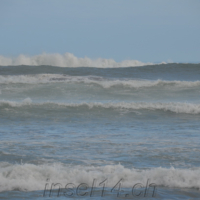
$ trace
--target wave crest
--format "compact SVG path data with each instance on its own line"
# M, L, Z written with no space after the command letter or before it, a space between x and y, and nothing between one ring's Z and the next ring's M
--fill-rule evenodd
M139 183L146 184L147 179L150 179L151 183L154 183L158 186L172 187L185 188L200 188L200 168L190 169L176 169L172 167L168 169L160 167L159 168L143 169L134 169L136 168L128 169L121 165L92 166L78 166L66 165L58 163L46 165L22 164L17 164L13 165L8 163L0 163L0 191L19 190L25 191L43 190L45 186L47 178L52 183L60 183L64 186L68 183L73 183L77 185L81 183L87 183L90 187L94 178L100 182L108 178L108 187L112 187L123 177L123 187L131 188L134 184Z
M200 114L200 104L173 102L166 103L160 102L153 103L147 102L123 102L113 103L115 102L109 103L93 102L87 103L89 102L77 103L71 103L51 102L50 101L44 102L34 103L29 97L21 102L8 101L2 100L0 102L0 107L5 107L9 106L10 107L39 106L45 107L46 106L50 106L52 109L52 105L55 106L60 106L68 108L77 108L77 107L89 109L97 108L102 109L122 109L135 110L139 110L164 111L168 111L176 113L191 114Z
M134 88L150 87L159 86L170 86L175 87L173 86L180 87L189 88L193 87L200 86L200 81L175 81L177 80L172 81L160 80L161 79L155 80L132 80L128 79L124 80L114 79L106 79L102 77L92 76L71 76L60 74L39 74L35 75L10 75L4 76L0 75L0 84L19 83L37 84L44 83L54 83L58 82L75 83L95 84L103 87L104 88L109 88L115 86L120 86Z
M11 58L2 56L0 56L0 65L4 66L17 65L28 65L35 66L46 65L64 67L87 67L108 68L129 67L149 65L153 64L151 63L145 63L135 60L125 60L121 62L116 62L115 60L111 59L105 59L101 58L95 59L91 59L87 57L83 58L78 58L72 54L70 53L66 53L62 55L60 54L48 54L44 53L39 55L33 56L19 55L19 56L15 58Z

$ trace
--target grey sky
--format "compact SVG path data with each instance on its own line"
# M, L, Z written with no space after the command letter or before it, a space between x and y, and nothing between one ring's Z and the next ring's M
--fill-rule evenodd
M159 62L163 61L186 62L200 62L200 0L103 0L99 1L95 0L20 0L0 0L0 55L7 56L16 56L20 54L31 55L36 55L44 52L49 53L58 53L62 54L66 52L73 53L76 57L105 58L112 58L117 61L121 61L127 59L133 59L145 62Z

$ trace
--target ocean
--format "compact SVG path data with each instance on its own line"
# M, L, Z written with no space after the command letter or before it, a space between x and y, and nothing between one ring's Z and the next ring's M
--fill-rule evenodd
M86 67L56 67L48 65L30 65L0 66L0 199L64 199L68 198L93 199L189 199L200 199L200 64L181 63L153 64L130 67L126 66L101 67L97 66L92 67L90 62Z

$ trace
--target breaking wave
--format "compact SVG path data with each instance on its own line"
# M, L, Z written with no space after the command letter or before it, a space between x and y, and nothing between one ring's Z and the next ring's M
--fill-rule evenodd
M64 67L88 67L107 68L128 67L133 66L131 67L138 66L150 65L153 63L145 63L135 60L125 60L121 62L116 62L115 60L111 59L105 59L101 58L95 59L91 59L87 57L83 58L78 58L72 54L70 53L66 53L62 55L60 54L50 54L42 53L44 54L33 56L19 55L18 57L12 58L8 57L0 56L0 64L1 66L22 65L30 65L34 66L45 65L55 66Z
M0 107L19 107L30 106L28 107L35 106L42 106L40 107L50 106L51 108L59 106L69 108L78 108L76 107L90 109L96 108L99 109L118 109L139 110L143 110L168 111L176 113L195 114L200 114L200 104L185 103L173 102L166 103L160 102L155 103L147 102L123 102L113 103L115 102L107 103L93 102L87 103L89 102L77 103L71 103L51 102L51 101L35 103L29 98L28 98L21 102L11 101L0 100Z
M135 88L147 87L162 86L184 87L184 88L200 86L200 81L176 81L155 80L144 80L140 79L136 80L125 79L127 80L111 79L106 79L102 77L94 76L71 76L59 74L40 74L36 75L21 75L15 76L17 75L9 76L11 75L3 76L0 75L0 84L19 83L37 84L44 83L53 83L57 82L76 83L95 84L101 86L105 88L109 88L115 86L121 86Z
M60 183L64 188L67 183L74 183L76 186L81 183L85 183L92 187L93 179L96 179L98 183L108 178L107 187L114 187L119 180L123 178L123 187L132 188L134 184L139 183L143 184L145 186L148 179L149 179L151 183L155 183L158 186L172 187L185 188L200 188L200 168L187 169L165 168L160 167L156 168L146 169L136 169L134 168L130 169L120 165L92 166L66 165L58 163L52 164L37 165L31 164L11 164L4 162L0 162L0 191L6 191L15 190L26 191L43 190L48 178L50 183Z

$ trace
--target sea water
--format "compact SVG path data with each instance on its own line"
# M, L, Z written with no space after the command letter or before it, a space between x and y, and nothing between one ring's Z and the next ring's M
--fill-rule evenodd
M151 65L136 67L116 67L112 68L82 67L24 66L0 66L0 199L64 199L68 198L97 199L200 199L200 193L200 64L172 64Z

